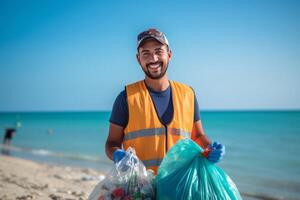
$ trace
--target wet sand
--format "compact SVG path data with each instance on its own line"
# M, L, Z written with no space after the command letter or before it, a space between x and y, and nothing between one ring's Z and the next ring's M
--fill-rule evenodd
M95 170L72 167L68 167L45 164L38 163L28 160L7 156L0 156L0 200L9 200L16 199L21 200L38 199L67 200L73 200L86 199L97 183L104 178L104 174Z

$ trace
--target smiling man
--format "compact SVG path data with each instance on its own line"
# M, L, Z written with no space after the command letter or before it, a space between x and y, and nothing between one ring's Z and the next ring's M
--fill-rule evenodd
M119 94L115 101L111 115L109 133L106 143L106 155L116 163L126 155L125 150L129 147L133 147L137 155L143 162L147 169L152 169L156 173L161 162L169 149L179 140L185 138L190 137L204 149L209 148L208 160L214 163L220 161L225 153L225 146L216 142L211 144L202 127L198 105L196 97L192 88L184 84L169 80L167 76L167 71L172 55L167 38L163 33L156 29L148 29L138 35L137 42L137 60L145 74L145 79L126 86L124 91Z

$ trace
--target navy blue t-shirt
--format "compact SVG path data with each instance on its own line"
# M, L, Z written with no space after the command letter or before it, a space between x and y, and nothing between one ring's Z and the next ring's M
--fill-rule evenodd
M170 87L170 85L166 90L158 92L147 86L148 90L153 101L161 122L165 125L169 124L171 121L173 116L173 112L172 91ZM129 115L128 108L126 91L124 89L117 97L114 103L111 115L109 121L114 124L121 126L125 128L127 126ZM200 116L198 104L195 94L194 107L194 122L200 120Z

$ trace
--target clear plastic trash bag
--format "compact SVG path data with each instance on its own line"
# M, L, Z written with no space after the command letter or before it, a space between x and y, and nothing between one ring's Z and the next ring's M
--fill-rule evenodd
M201 155L203 149L190 139L184 139L179 141L170 149L160 165L156 179L156 199L159 200L240 200L242 199L236 186L227 174L221 169L207 160L206 158Z
M154 186L155 182L153 172L149 170L147 171L145 167L141 161L137 158L134 148L128 148L125 157L117 163L115 165L113 169L107 174L105 179L97 184L89 196L88 200L151 200L155 199L155 191Z

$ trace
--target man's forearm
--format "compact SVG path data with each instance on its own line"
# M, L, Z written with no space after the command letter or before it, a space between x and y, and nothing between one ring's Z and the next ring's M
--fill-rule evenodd
M121 144L111 141L107 141L106 144L106 154L112 161L113 159L113 152L118 149L121 149Z
M192 138L196 143L204 149L205 148L211 143L209 139L206 135L199 135L195 136L195 138Z

